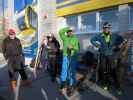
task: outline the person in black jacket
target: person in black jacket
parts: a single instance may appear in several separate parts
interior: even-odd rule
[[[47,46],[48,42],[47,44],[48,41],[46,36],[44,34],[42,37],[40,49],[43,49],[41,51],[40,62],[43,68],[44,67],[46,71],[48,68],[49,63],[48,60],[48,50]]]
[[[60,45],[58,41],[56,39],[53,34],[50,34],[48,37],[48,57],[50,65],[50,69],[49,69],[51,74],[52,80],[53,81],[55,81],[56,77],[58,73],[58,64],[57,66],[58,61],[58,57],[60,50]]]
[[[20,74],[23,81],[24,85],[30,85],[31,82],[28,79],[27,81],[27,76],[24,69],[25,63],[24,57],[22,49],[22,46],[20,41],[18,38],[17,39],[15,35],[16,35],[15,31],[12,29],[10,29],[9,32],[8,37],[7,37],[3,40],[2,49],[3,54],[8,64],[8,72],[11,83],[11,89],[14,91],[16,89],[16,85],[15,72],[18,72]]]

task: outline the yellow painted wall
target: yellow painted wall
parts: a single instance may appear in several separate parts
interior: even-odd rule
[[[88,1],[83,3],[77,4],[70,6],[58,9],[56,11],[57,16],[64,16],[72,14],[82,13],[83,12],[95,10],[109,7],[120,5],[124,4],[133,3],[133,0],[90,0]]]

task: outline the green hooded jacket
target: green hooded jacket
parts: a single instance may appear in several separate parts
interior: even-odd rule
[[[59,34],[63,42],[63,54],[64,56],[68,56],[67,49],[69,45],[72,45],[73,49],[72,47],[72,51],[71,56],[72,56],[79,51],[79,41],[77,37],[75,37],[77,36],[73,34],[73,36],[69,37],[67,36],[67,32],[69,29],[69,27],[68,27],[61,29],[59,32]]]

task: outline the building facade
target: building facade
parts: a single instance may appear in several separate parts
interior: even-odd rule
[[[88,50],[89,45],[91,45],[90,42],[90,38],[94,35],[102,32],[102,24],[107,21],[111,23],[112,25],[112,32],[115,33],[125,36],[129,41],[129,60],[131,64],[131,65],[133,69],[133,36],[132,38],[133,30],[133,0],[56,0],[57,5],[56,6],[56,13],[58,17],[59,21],[59,29],[62,25],[66,26],[70,26],[75,27],[75,32],[79,38],[81,46],[81,51],[84,51]]]
[[[22,40],[24,48],[25,48],[25,53],[32,56],[36,54],[36,51],[40,43],[39,44],[42,34],[46,34],[47,35],[50,33],[54,33],[57,38],[60,39],[58,33],[59,29],[66,26],[70,26],[75,27],[75,32],[79,38],[81,46],[81,51],[86,51],[91,44],[90,43],[90,38],[94,35],[102,32],[102,24],[107,21],[111,23],[112,25],[112,29],[113,33],[121,34],[122,35],[128,37],[126,38],[131,37],[133,28],[133,0],[0,0],[5,2],[4,13],[1,15],[4,15],[4,18],[8,19],[8,23],[7,23],[1,28],[5,30],[11,28],[15,28],[18,34],[17,36]],[[133,59],[133,56],[132,38],[129,38],[130,42],[130,46],[129,53],[130,59]]]

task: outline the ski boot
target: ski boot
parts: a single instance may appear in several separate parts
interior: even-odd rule
[[[68,97],[71,97],[74,93],[74,87],[68,87],[66,92]]]
[[[61,82],[63,83],[59,85],[59,91],[62,95],[63,94],[66,88],[66,82]]]
[[[104,84],[101,86],[105,91],[109,91],[110,90],[110,86],[106,84]]]
[[[117,89],[117,94],[119,95],[123,95],[123,90],[121,89]]]

